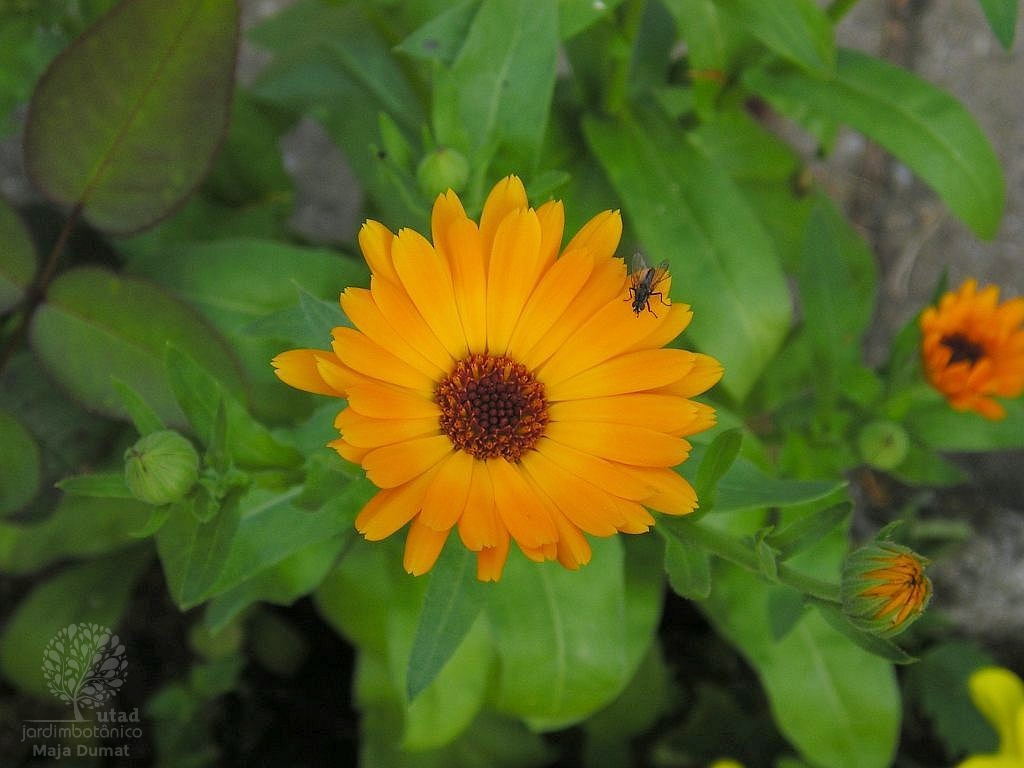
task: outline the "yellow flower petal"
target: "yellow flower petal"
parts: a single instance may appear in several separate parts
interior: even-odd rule
[[[379,222],[368,220],[362,226],[358,234],[358,240],[365,259],[372,273],[393,283],[397,283],[398,279],[391,260],[391,246],[394,235]]]
[[[336,355],[343,363],[359,373],[399,386],[403,386],[422,392],[430,392],[433,388],[433,380],[354,329],[339,327],[334,330],[332,347]]]
[[[656,490],[649,497],[643,500],[644,505],[659,512],[670,515],[686,515],[698,508],[698,498],[695,490],[687,480],[671,469],[661,468],[638,467],[637,471],[646,482]]]
[[[1019,677],[1007,669],[1000,667],[985,667],[973,673],[969,679],[968,684],[971,696],[977,708],[992,724],[999,735],[1000,743],[1000,754],[1011,754],[1019,757],[1024,756],[1024,743],[1018,742],[1018,714],[1024,710],[1024,684]]]
[[[617,505],[606,493],[563,470],[538,452],[533,452],[525,456],[521,464],[528,477],[561,513],[577,527],[593,535],[600,536],[612,536],[624,519],[618,513]]]
[[[487,281],[487,347],[492,354],[504,354],[508,347],[510,338],[526,302],[537,282],[542,266],[540,256],[541,228],[535,211],[528,209],[511,213],[504,218],[496,232],[490,257]]]
[[[356,518],[355,525],[357,530],[364,535],[367,540],[374,541],[386,538],[409,522],[419,512],[423,496],[433,477],[434,471],[424,473],[410,482],[400,486],[380,491],[370,500]]]
[[[480,551],[485,548],[502,547],[503,537],[506,554],[508,546],[508,534],[502,526],[494,502],[494,492],[485,462],[473,461],[472,471],[468,479],[468,493],[463,512],[459,519],[459,535],[465,546],[472,551]]]
[[[293,387],[309,392],[337,397],[343,396],[343,391],[336,388],[323,379],[317,367],[318,359],[334,357],[330,352],[312,349],[297,349],[280,353],[271,361],[277,376],[283,381]]]
[[[545,437],[536,445],[536,450],[564,470],[598,487],[611,495],[636,501],[647,498],[655,491],[636,471],[637,467],[613,462],[557,442]]]
[[[415,391],[375,381],[367,381],[350,385],[347,389],[349,408],[364,416],[382,419],[414,419],[430,417],[437,419],[440,412],[431,397]]]
[[[633,393],[614,396],[554,402],[549,409],[551,421],[568,421],[583,420],[629,424],[659,431],[672,435],[682,436],[684,430],[692,424],[698,413],[697,404],[687,399],[661,394]]]
[[[602,212],[590,219],[572,239],[566,247],[566,252],[575,248],[588,248],[598,260],[612,257],[617,249],[622,233],[622,220],[618,210]]]
[[[485,547],[477,552],[477,578],[481,581],[496,581],[500,580],[510,547],[510,538],[507,532],[504,532],[499,543],[492,547]]]
[[[371,451],[363,458],[362,463],[369,479],[380,488],[392,488],[406,483],[439,464],[441,460],[454,450],[448,437],[444,435],[435,435],[377,448]]]
[[[450,371],[454,364],[454,360],[440,340],[416,308],[408,294],[400,285],[372,278],[370,289],[376,304],[388,318],[391,325],[408,344],[429,360],[442,371]]]
[[[470,489],[466,479],[473,470],[475,460],[465,452],[455,451],[444,459],[423,500],[423,508],[419,518],[423,524],[437,531],[447,531],[455,525],[465,509]]]
[[[398,235],[392,247],[392,256],[395,268],[416,308],[453,359],[460,359],[467,354],[466,339],[457,310],[451,272],[447,261],[420,235],[413,230],[403,229]]]
[[[406,571],[415,576],[421,575],[427,572],[432,568],[441,552],[450,531],[446,529],[440,531],[434,530],[422,523],[419,515],[413,519],[408,532],[404,551],[403,564]]]
[[[427,359],[403,339],[390,324],[373,300],[371,292],[367,289],[349,287],[341,295],[341,306],[356,328],[381,347],[432,379],[436,379],[444,375],[445,371]]]
[[[552,441],[559,442],[582,451],[586,451],[611,461],[640,466],[663,467],[674,466],[685,460],[690,450],[689,442],[653,430],[621,424],[571,421],[549,423],[547,435]]]
[[[433,417],[414,419],[375,419],[365,417],[346,407],[335,420],[335,426],[342,434],[345,440],[355,447],[372,448],[402,442],[416,438],[438,434],[438,420]]]
[[[520,470],[502,459],[487,460],[486,465],[494,492],[494,502],[499,515],[509,533],[520,546],[535,548],[557,540],[557,530],[546,509],[529,487],[520,474]]]
[[[564,213],[564,207],[561,201],[550,201],[537,208],[537,216],[541,226],[542,235],[540,249],[541,261],[545,269],[553,264],[559,251],[563,235],[565,218]]]
[[[722,377],[724,370],[722,366],[715,358],[699,353],[690,353],[692,357],[692,368],[676,381],[658,388],[658,392],[670,394],[688,398],[704,393],[716,384]]]
[[[508,214],[528,207],[528,202],[524,186],[519,178],[513,175],[503,179],[496,184],[489,194],[483,207],[480,223],[481,240],[484,253],[490,255],[495,235],[501,223]]]
[[[696,362],[696,354],[685,350],[663,348],[642,350],[618,356],[554,385],[545,384],[548,400],[554,402],[573,399],[594,398],[662,388],[688,378]]]
[[[470,353],[484,353],[487,346],[487,286],[484,256],[480,234],[475,224],[466,219],[454,223],[448,233],[443,250],[452,264],[453,287],[458,311],[465,334],[466,343]]]

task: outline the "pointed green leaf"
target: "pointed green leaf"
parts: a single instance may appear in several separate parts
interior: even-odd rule
[[[58,488],[69,494],[99,498],[120,498],[127,499],[135,498],[126,485],[123,471],[111,473],[100,473],[71,476],[63,479],[56,484]]]
[[[438,73],[435,83],[432,115],[435,137],[440,145],[453,147],[465,152],[477,174],[475,193],[483,193],[482,180],[491,159],[497,154],[501,162],[491,177],[510,172],[528,173],[534,169],[547,124],[555,80],[558,44],[557,5],[553,0],[492,0],[480,6],[451,65]]]
[[[165,347],[169,343],[191,351],[201,365],[236,392],[243,388],[229,349],[215,332],[185,306],[153,284],[138,279],[122,277],[104,269],[89,267],[64,272],[51,284],[46,301],[34,315],[29,334],[34,349],[55,380],[89,408],[123,419],[128,413],[111,380],[120,379],[137,392],[168,425],[183,425],[183,418],[170,387],[163,363]]]
[[[432,569],[409,660],[406,681],[408,698],[411,702],[431,683],[457,648],[483,608],[488,586],[476,580],[476,555],[454,541],[451,546],[446,546],[440,558]]]
[[[768,538],[768,542],[778,550],[778,559],[781,561],[809,548],[820,541],[842,523],[850,513],[851,507],[849,501],[830,506],[815,513],[801,517],[779,530],[772,533]]]
[[[790,297],[772,242],[731,179],[688,142],[685,134],[657,115],[645,110],[639,119],[607,120],[589,116],[584,121],[585,136],[619,195],[629,221],[652,262],[669,259],[673,276],[672,297],[692,305],[695,317],[687,333],[701,349],[721,361],[726,371],[721,385],[734,396],[743,398],[775,353],[790,324]]]
[[[705,550],[680,537],[666,537],[665,568],[671,589],[679,596],[689,599],[705,599],[710,593],[712,588],[709,556]]]
[[[450,64],[462,47],[467,33],[480,4],[480,0],[462,0],[444,11],[419,28],[395,47],[394,51],[416,58],[437,61],[443,64]]]
[[[85,218],[100,229],[123,234],[155,223],[183,201],[205,174],[226,127],[233,84],[238,33],[238,10],[234,0],[134,0],[120,3],[52,62],[37,87],[30,106],[25,141],[27,170],[52,200],[81,207]]]
[[[38,491],[41,483],[41,458],[40,451],[35,439],[13,415],[0,410],[0,518],[15,512],[31,501]]]
[[[223,403],[227,435],[225,450],[241,467],[296,467],[302,460],[301,453],[279,440],[265,427],[249,415],[242,403],[236,399],[190,355],[175,346],[168,346],[166,354],[166,366],[171,385],[180,405],[201,442],[209,447],[214,436],[218,403]]]
[[[1012,48],[1015,35],[1017,18],[1019,11],[1019,0],[978,0],[993,32],[1002,45],[1004,49],[1008,51]]]
[[[0,252],[0,314],[4,313],[16,306],[21,300],[34,279],[37,269],[35,248],[28,231],[16,211],[0,197],[0,243],[4,244]]]
[[[907,71],[861,53],[844,49],[839,52],[835,78],[821,80],[792,69],[750,69],[745,78],[746,84],[782,111],[796,118],[807,113],[823,115],[850,126],[879,142],[934,188],[955,214],[983,238],[994,237],[1002,216],[1005,199],[1005,182],[996,153],[969,112],[952,96]]]
[[[917,660],[891,641],[858,629],[832,604],[816,603],[816,607],[831,627],[852,641],[858,646],[869,653],[894,664],[912,664]]]
[[[812,0],[716,0],[717,5],[728,13],[734,22],[746,28],[770,49],[784,58],[818,76],[828,76],[834,68],[836,55],[833,27],[822,8]]]
[[[140,394],[120,379],[113,377],[112,382],[115,389],[130,418],[141,436],[166,429],[164,422],[148,403],[144,400]]]
[[[723,475],[731,468],[737,457],[742,443],[743,436],[739,429],[734,428],[725,431],[717,435],[702,456],[697,472],[695,485],[701,510],[705,512],[713,508],[716,488]]]

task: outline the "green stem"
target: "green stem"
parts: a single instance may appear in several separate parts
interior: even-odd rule
[[[765,576],[760,566],[755,551],[743,541],[725,533],[699,523],[683,520],[663,520],[658,523],[657,529],[697,545],[708,552],[757,574]],[[803,593],[829,603],[840,604],[839,588],[837,584],[812,577],[795,570],[783,563],[779,563],[774,581],[792,587]]]
[[[613,53],[613,66],[603,101],[604,111],[610,115],[619,115],[625,108],[629,75],[632,63],[633,50],[645,8],[644,0],[632,0],[625,5],[621,26],[621,47]]]

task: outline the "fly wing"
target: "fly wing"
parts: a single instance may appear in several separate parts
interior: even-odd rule
[[[634,287],[643,280],[649,268],[649,264],[641,251],[636,251],[633,255],[631,261],[630,275],[631,283]]]
[[[669,271],[669,264],[668,260],[664,260],[654,268],[654,274],[650,281],[650,286],[652,290],[656,288],[657,285],[665,279]]]

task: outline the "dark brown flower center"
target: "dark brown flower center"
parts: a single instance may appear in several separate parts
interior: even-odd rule
[[[453,371],[438,383],[434,397],[441,410],[440,427],[456,447],[479,459],[502,457],[516,463],[524,452],[532,448],[543,434],[548,420],[548,411],[543,386],[526,367],[508,357],[483,354],[472,354],[457,363]]]
[[[951,350],[950,365],[963,361],[967,361],[972,366],[985,355],[984,347],[961,333],[955,333],[943,337],[940,342]]]

